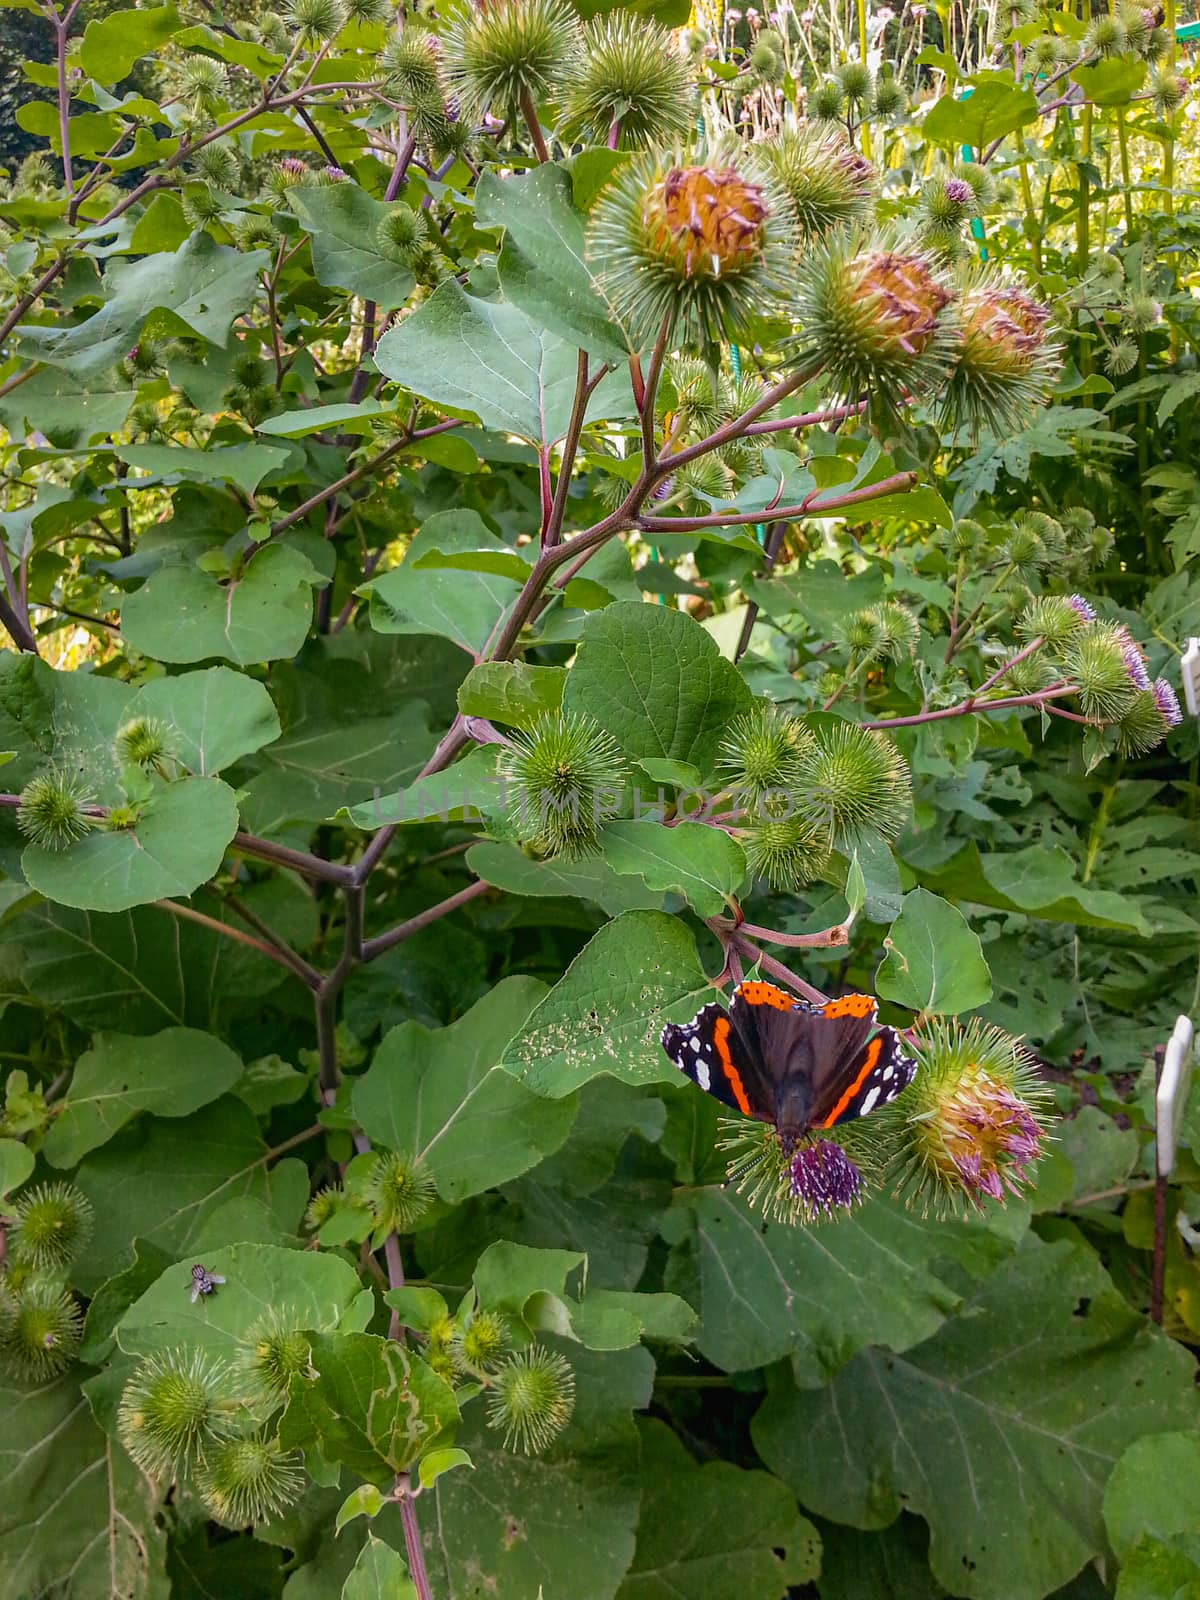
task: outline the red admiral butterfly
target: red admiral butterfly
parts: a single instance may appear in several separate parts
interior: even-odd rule
[[[916,1075],[917,1062],[904,1053],[899,1033],[888,1025],[876,1030],[877,1004],[873,997],[853,993],[816,1006],[764,981],[748,981],[737,985],[729,1010],[716,1003],[705,1005],[688,1025],[667,1024],[660,1039],[668,1057],[687,1077],[724,1104],[746,1116],[774,1124],[784,1154],[790,1154],[804,1134],[864,1115],[897,1097]]]

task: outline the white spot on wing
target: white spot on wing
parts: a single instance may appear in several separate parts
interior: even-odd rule
[[[711,1076],[708,1066],[703,1062],[698,1062],[696,1066],[696,1082],[702,1090],[707,1091],[710,1089],[711,1081]]]
[[[878,1099],[880,1091],[879,1085],[875,1085],[864,1098],[859,1111],[859,1116],[865,1116],[873,1109]]]

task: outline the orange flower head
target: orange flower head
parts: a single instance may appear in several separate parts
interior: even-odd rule
[[[700,276],[715,280],[738,275],[757,264],[765,243],[764,228],[770,213],[762,187],[746,180],[733,167],[673,167],[645,196],[643,219],[647,249],[686,281]]]

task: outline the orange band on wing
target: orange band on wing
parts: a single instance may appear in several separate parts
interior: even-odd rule
[[[713,1026],[713,1041],[716,1048],[721,1067],[725,1074],[739,1109],[747,1116],[752,1115],[750,1101],[740,1076],[732,1061],[728,1043],[731,1022],[724,1016],[719,1016]]]
[[[834,1107],[829,1115],[820,1125],[827,1128],[833,1126],[860,1090],[863,1084],[878,1062],[884,1042],[884,1034],[879,1034],[869,1043],[864,1064],[852,1083],[847,1088]]]
[[[790,1012],[797,1009],[795,998],[776,986],[762,981],[748,981],[740,984],[736,991],[737,996],[751,1006],[766,1005],[778,1010]]]

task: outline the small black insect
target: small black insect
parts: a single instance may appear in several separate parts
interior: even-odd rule
[[[215,1273],[211,1273],[201,1264],[194,1264],[191,1270],[192,1285],[190,1296],[191,1303],[195,1303],[199,1297],[212,1294],[218,1285],[222,1285],[227,1281],[224,1277]]]

